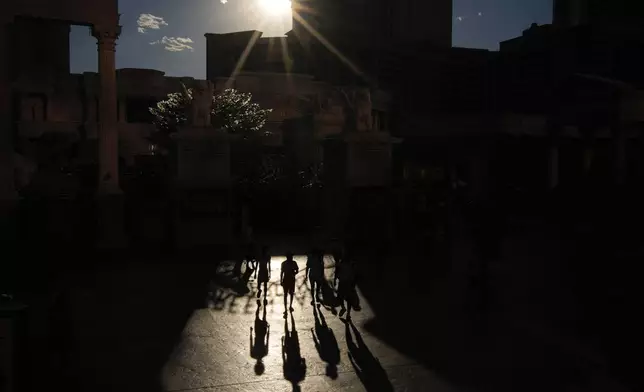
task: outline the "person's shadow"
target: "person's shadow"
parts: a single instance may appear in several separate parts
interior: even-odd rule
[[[393,387],[386,372],[377,358],[373,355],[365,344],[361,335],[353,323],[349,320],[341,320],[345,323],[346,331],[346,338],[348,349],[348,356],[359,378],[367,391],[376,391],[383,392],[394,391]]]
[[[262,319],[259,318],[260,308],[260,300],[257,301],[258,306],[255,315],[254,329],[250,327],[250,351],[251,357],[257,361],[254,367],[255,373],[258,375],[264,374],[265,366],[262,359],[268,355],[269,340],[270,332],[270,325],[266,320],[266,307],[264,307]],[[255,338],[253,342],[253,330],[255,334]]]
[[[290,332],[288,328],[288,318],[285,319],[284,328],[284,335],[282,338],[282,357],[284,378],[292,383],[293,391],[301,391],[299,384],[305,378],[306,372],[306,364],[305,359],[301,357],[298,334],[295,325],[293,314],[292,312],[290,317],[292,328]]]
[[[326,375],[332,379],[337,379],[338,375],[338,371],[337,366],[340,362],[340,352],[336,338],[332,329],[329,328],[323,315],[319,308],[314,307],[315,328],[311,328],[314,343],[320,357],[323,361],[327,363],[326,371]]]

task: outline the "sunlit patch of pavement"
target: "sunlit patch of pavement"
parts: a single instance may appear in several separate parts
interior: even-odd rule
[[[162,370],[162,386],[167,391],[290,391],[293,387],[289,381],[285,380],[282,359],[282,337],[286,335],[285,321],[291,329],[290,318],[284,319],[284,292],[279,284],[280,266],[285,257],[273,257],[271,261],[271,274],[265,306],[263,292],[259,303],[257,297],[258,287],[252,275],[245,292],[239,290],[239,285],[217,285],[218,279],[214,279],[209,286],[203,309],[196,309],[186,324],[179,342]],[[310,292],[305,274],[306,256],[295,256],[300,269],[296,282],[293,319],[298,334],[301,356],[306,362],[306,376],[300,384],[303,391],[331,391],[336,390],[359,391],[366,390],[349,358],[345,323],[326,306],[320,306],[320,311],[336,338],[341,355],[336,379],[329,378],[326,374],[327,365],[320,357],[313,341],[315,322]],[[369,350],[384,369],[394,389],[403,391],[453,391],[457,391],[435,374],[364,331],[361,326],[374,315],[370,307],[361,295],[361,311],[352,313],[353,320]],[[264,306],[269,326],[268,354],[263,360],[265,370],[260,376],[255,373],[256,360],[251,357],[252,331],[259,305],[259,318],[263,316]],[[234,268],[234,262],[221,263],[216,273],[226,275],[228,283],[235,282],[237,278],[230,275]],[[332,256],[325,258],[325,274],[330,285],[333,279],[334,269]],[[324,298],[324,303],[334,303],[333,299]]]

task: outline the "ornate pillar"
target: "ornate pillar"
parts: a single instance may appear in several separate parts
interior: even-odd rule
[[[98,39],[99,72],[100,84],[98,118],[98,156],[99,164],[97,198],[98,206],[98,226],[97,247],[105,249],[121,248],[127,244],[124,234],[124,202],[119,184],[119,168],[117,91],[117,83],[115,65],[115,57],[116,41],[120,33],[120,26],[114,26],[107,28],[100,26],[93,26],[92,35]]]
[[[91,34],[98,39],[98,56],[100,85],[98,136],[99,177],[98,192],[104,194],[117,194],[121,192],[119,187],[118,152],[118,126],[117,103],[117,90],[115,60],[116,41],[120,34],[120,26],[105,28],[94,26]]]

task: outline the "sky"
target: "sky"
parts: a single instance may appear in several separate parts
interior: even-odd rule
[[[223,33],[254,29],[263,31],[265,36],[280,36],[291,29],[290,13],[276,12],[275,8],[264,7],[270,0],[119,0],[122,30],[117,47],[117,68],[148,68],[161,70],[170,76],[190,76],[203,79],[205,75],[206,57],[205,33]],[[498,42],[518,36],[533,23],[546,24],[552,21],[552,0],[454,0],[453,46],[498,50]],[[96,39],[90,36],[89,27],[73,26],[70,38],[72,73],[97,72]],[[288,0],[272,0],[280,3]]]

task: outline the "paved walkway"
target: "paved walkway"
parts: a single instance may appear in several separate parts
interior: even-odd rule
[[[107,265],[68,279],[69,288],[54,321],[58,356],[34,357],[34,369],[43,369],[34,380],[34,390],[53,387],[58,380],[67,391],[290,391],[299,388],[304,391],[466,391],[626,391],[612,382],[601,365],[573,341],[560,334],[555,325],[540,325],[542,319],[558,319],[572,308],[561,291],[545,299],[543,288],[527,285],[531,282],[557,282],[533,278],[538,273],[548,276],[557,259],[546,265],[540,261],[548,257],[547,240],[536,239],[536,244],[523,244],[515,239],[506,249],[507,258],[494,273],[497,300],[483,319],[471,318],[464,302],[467,260],[473,256],[467,242],[455,242],[453,270],[443,279],[430,279],[419,289],[409,290],[408,276],[415,272],[409,256],[395,252],[360,287],[362,310],[353,314],[353,327],[324,307],[315,315],[304,273],[305,257],[296,257],[302,271],[298,277],[294,316],[284,319],[283,291],[279,284],[279,266],[284,257],[274,257],[266,305],[257,303],[255,280],[240,285],[230,276],[231,264],[194,263],[188,255],[183,263],[124,263]],[[264,319],[268,325],[267,350],[260,367],[254,357],[263,356],[261,340],[256,341],[256,331],[261,330]],[[295,347],[306,366],[294,366],[287,360]],[[286,359],[282,355],[282,338],[290,336]],[[332,280],[332,259],[326,259],[328,280]],[[512,260],[524,262],[520,268]]]
[[[67,390],[122,391],[288,391],[300,389],[304,391],[457,391],[439,376],[366,332],[362,325],[374,316],[370,304],[361,298],[362,311],[353,313],[352,324],[347,324],[328,308],[321,307],[316,319],[309,289],[304,276],[305,258],[295,256],[302,271],[298,276],[293,315],[284,319],[283,291],[279,283],[279,266],[284,257],[274,257],[266,305],[257,303],[255,281],[251,280],[247,286],[237,284],[229,275],[232,265],[224,262],[216,269],[206,266],[140,266],[129,269],[103,270],[85,278],[81,284],[66,301],[70,311],[64,347],[68,354],[53,360],[59,364],[57,375],[62,377]],[[257,328],[261,329],[261,319],[269,324],[267,353],[263,360],[263,370],[258,370],[256,358],[261,351],[261,344],[251,353]],[[305,365],[293,371],[288,355],[296,346]],[[282,354],[282,341],[288,335],[291,339],[285,366]],[[333,268],[326,268],[327,277],[332,280]],[[297,344],[293,343],[293,330],[297,331]],[[331,259],[326,259],[327,267],[332,267]],[[320,344],[317,348],[314,335]]]
[[[410,391],[415,390],[456,391],[437,376],[362,330],[363,323],[373,316],[369,304],[362,299],[363,310],[353,313],[352,326],[323,306],[319,307],[319,313],[315,314],[308,285],[304,279],[305,257],[296,257],[301,269],[296,287],[295,311],[284,319],[283,289],[279,285],[279,269],[282,258],[272,259],[272,275],[265,306],[256,300],[257,288],[253,279],[249,283],[250,291],[241,297],[235,289],[213,284],[208,301],[208,307],[194,312],[182,333],[180,342],[164,367],[162,374],[164,388],[169,391],[195,390],[212,391],[291,391],[295,386],[285,378],[292,378],[288,363],[284,364],[282,353],[283,339],[296,331],[300,354],[305,364],[305,371],[295,379],[302,378],[299,386],[305,391],[349,390],[354,391],[372,390],[384,391],[391,390]],[[267,354],[263,361],[263,370],[259,376],[251,353],[256,337],[251,329],[264,319],[269,325]],[[332,280],[332,260],[327,259],[327,279]],[[233,267],[223,264],[223,270]],[[349,351],[355,360],[350,360]],[[313,337],[318,340],[318,348]]]

